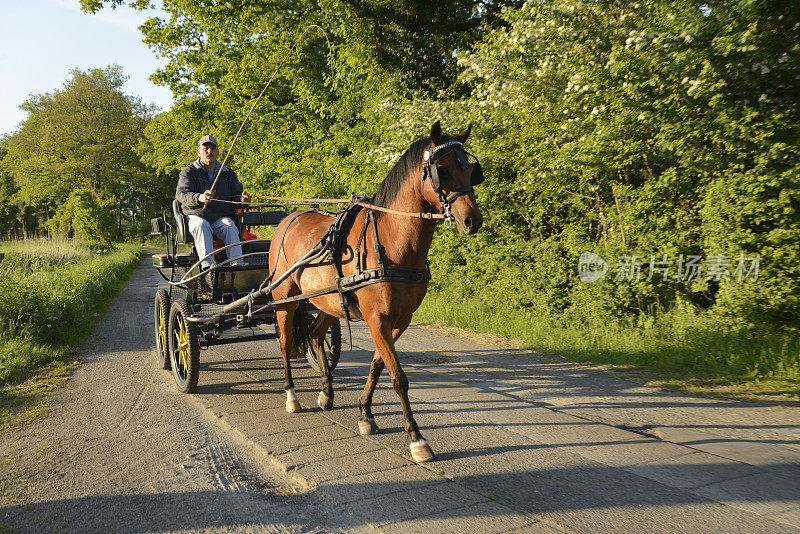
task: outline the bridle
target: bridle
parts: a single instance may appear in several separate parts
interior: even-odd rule
[[[478,185],[484,181],[484,175],[478,158],[464,149],[461,141],[453,140],[431,147],[425,151],[422,164],[423,169],[421,179],[420,192],[422,193],[425,180],[429,177],[433,190],[437,194],[446,223],[452,224],[451,204],[458,198],[474,191],[474,186]],[[472,165],[470,184],[450,191],[446,196],[441,183],[452,178],[450,171],[446,167],[439,168],[437,164],[438,160],[451,151],[455,151],[458,162],[461,167],[465,168],[469,165],[468,155],[476,160]]]

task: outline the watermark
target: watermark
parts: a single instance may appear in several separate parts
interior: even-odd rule
[[[606,274],[608,270],[608,264],[603,258],[598,255],[591,252],[583,252],[579,259],[578,273],[581,281],[585,283],[590,283],[602,279]]]
[[[691,281],[734,281],[741,282],[749,280],[756,281],[759,275],[760,255],[748,256],[741,255],[737,256],[719,254],[706,256],[681,254],[676,257],[666,254],[648,255],[619,255],[613,272],[615,281],[628,281],[633,282],[657,280],[666,282],[670,280]],[[591,283],[604,278],[609,270],[608,262],[593,252],[583,252],[578,261],[578,276],[583,283]]]

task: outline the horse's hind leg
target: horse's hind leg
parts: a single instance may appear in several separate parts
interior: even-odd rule
[[[336,322],[337,318],[327,314],[320,312],[312,328],[311,336],[312,344],[312,349],[315,352],[317,361],[319,365],[322,385],[322,389],[318,396],[318,406],[324,410],[331,410],[333,407],[333,398],[334,398],[332,373],[325,353],[324,344],[325,337],[330,327]]]
[[[400,398],[403,414],[406,422],[405,429],[411,438],[410,449],[412,459],[418,462],[424,462],[432,460],[435,456],[427,442],[423,437],[413,416],[408,397],[408,380],[400,365],[394,346],[393,328],[388,317],[382,316],[376,318],[366,319],[376,346],[376,352],[380,354],[389,373],[393,388]]]
[[[283,358],[285,371],[286,410],[289,414],[301,411],[301,406],[295,395],[294,387],[291,370],[290,359],[294,351],[293,326],[292,322],[296,305],[288,304],[280,309],[276,309],[276,318],[279,331],[280,345]]]

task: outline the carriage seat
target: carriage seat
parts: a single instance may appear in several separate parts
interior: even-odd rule
[[[188,223],[187,218],[183,213],[181,209],[181,203],[176,199],[174,199],[172,205],[173,214],[176,222],[176,232],[177,242],[180,244],[192,245],[194,244],[192,236],[188,229]]]
[[[272,226],[277,226],[284,218],[288,216],[288,212],[281,210],[265,211],[261,212],[257,211],[245,212],[241,213],[241,224],[242,232],[244,235],[244,228],[248,227],[269,225]],[[265,253],[269,251],[270,241],[259,240],[257,241],[243,241],[243,253],[253,253],[260,252]]]
[[[275,210],[271,211],[250,211],[241,213],[238,217],[231,217],[239,230],[240,237],[240,241],[244,241],[242,237],[244,227],[255,226],[266,226],[264,225],[276,226],[289,214],[285,211],[281,210]],[[177,240],[179,244],[193,245],[193,239],[188,229],[188,223],[187,218],[182,212],[180,203],[176,198],[172,203],[173,214],[176,221],[176,230]]]
[[[195,253],[193,236],[191,234],[188,228],[188,218],[182,211],[180,202],[176,199],[174,199],[172,205],[173,215],[176,222],[176,240],[177,244],[182,244],[191,246],[190,253]],[[238,223],[236,216],[233,219],[239,230],[240,238],[241,241],[241,227]],[[215,237],[214,236],[215,248],[223,243]],[[220,254],[225,254],[224,251]]]
[[[277,226],[284,218],[288,216],[287,212],[283,210],[275,210],[271,211],[255,211],[243,212],[237,217],[231,217],[239,230],[240,241],[243,242],[243,253],[268,252],[270,243],[264,241],[250,242],[243,240],[243,228],[250,226]],[[189,231],[187,218],[181,209],[181,203],[175,198],[172,205],[173,213],[176,223],[176,234],[177,244],[194,245],[193,238]]]
[[[281,210],[276,210],[272,211],[249,211],[241,214],[241,220],[242,226],[262,226],[266,225],[277,226],[284,218],[288,216],[288,212]]]

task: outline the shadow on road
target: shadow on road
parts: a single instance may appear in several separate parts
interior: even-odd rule
[[[667,486],[618,469],[599,465],[588,468],[519,469],[512,466],[495,474],[479,474],[480,466],[501,460],[503,455],[513,452],[519,447],[492,447],[454,452],[441,456],[434,466],[450,473],[449,477],[459,484],[447,484],[445,480],[406,480],[399,476],[403,469],[383,471],[384,482],[366,482],[344,479],[323,483],[318,489],[361,519],[365,525],[418,520],[434,514],[439,520],[472,518],[482,520],[503,519],[487,517],[479,505],[498,499],[518,512],[545,519],[556,513],[561,523],[570,518],[575,522],[570,527],[580,529],[581,523],[592,520],[593,514],[571,512],[594,510],[600,514],[613,514],[615,528],[620,531],[634,527],[648,509],[659,514],[659,520],[670,526],[670,531],[706,531],[716,520],[709,517],[710,524],[704,524],[703,508],[716,506],[692,493]],[[116,531],[137,532],[201,530],[216,528],[249,527],[263,520],[264,513],[255,514],[252,523],[245,523],[228,517],[225,511],[226,503],[238,501],[237,491],[215,491],[95,496],[39,502],[22,506],[9,505],[0,507],[0,518],[13,526],[19,517],[38,517],[36,525],[44,532],[64,528],[70,531],[91,531],[104,524],[113,525]],[[747,496],[751,503],[768,502],[772,507],[791,506],[794,495],[781,494],[778,488],[764,487],[759,494]],[[702,465],[703,469],[732,478],[747,475],[735,465],[720,463]],[[479,459],[468,473],[459,473],[455,463],[465,456]],[[676,464],[651,466],[675,474]],[[269,496],[262,496],[264,510],[276,505]],[[732,509],[727,512],[731,520],[741,511]],[[449,501],[452,508],[442,512],[442,502]],[[763,531],[772,531],[768,520]],[[629,491],[633,485],[640,491]],[[480,492],[464,488],[480,488]]]

